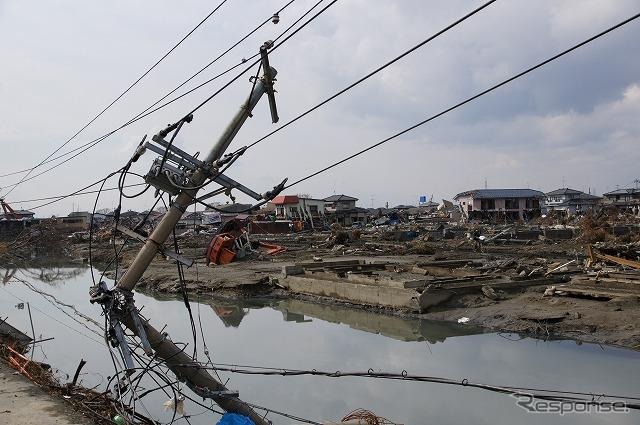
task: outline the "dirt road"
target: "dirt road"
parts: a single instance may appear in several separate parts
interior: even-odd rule
[[[2,360],[0,360],[0,423],[16,425],[87,425],[93,423],[75,411],[62,400],[50,395],[23,376],[17,373]]]

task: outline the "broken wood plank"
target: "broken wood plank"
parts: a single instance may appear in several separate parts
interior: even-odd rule
[[[590,244],[588,247],[588,255],[592,264],[597,259],[604,261],[609,262],[623,266],[630,267],[636,269],[640,269],[640,262],[627,259],[606,254],[599,253],[594,251],[592,246]]]
[[[633,297],[637,299],[638,295],[632,293],[616,290],[605,290],[597,288],[587,288],[589,287],[578,288],[566,285],[561,285],[556,288],[555,295],[585,297],[608,300],[615,298]]]

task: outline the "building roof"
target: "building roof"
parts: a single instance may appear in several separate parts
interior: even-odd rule
[[[558,207],[574,205],[580,205],[584,204],[591,205],[602,199],[602,197],[583,193],[579,195],[568,199],[563,202],[559,204],[553,204],[548,206]]]
[[[229,204],[218,206],[217,205],[216,209],[223,213],[229,214],[238,213],[248,213],[251,208],[253,204],[232,203],[234,204]]]
[[[181,220],[193,220],[202,219],[203,213],[204,212],[197,211],[193,211],[191,212],[186,214],[181,217]]]
[[[429,202],[421,203],[420,202],[419,207],[436,207],[440,205],[437,202],[433,201],[427,201]]]
[[[86,211],[74,211],[69,214],[68,217],[90,217],[92,214],[90,212]]]
[[[617,195],[635,194],[640,193],[640,189],[636,188],[622,188],[624,189],[619,189],[609,192],[603,194],[604,196]]]
[[[413,208],[417,208],[415,206],[409,205],[403,205],[401,204],[394,207],[393,208],[393,209],[400,210],[405,210]]]
[[[470,196],[475,199],[514,198],[542,198],[546,195],[541,191],[529,189],[476,189],[457,194],[453,199],[457,199],[464,196]]]
[[[545,194],[548,196],[562,195],[571,194],[580,194],[584,193],[578,190],[567,188],[560,188],[547,193]]]
[[[276,197],[271,201],[274,205],[294,204],[297,204],[299,201],[299,197],[296,195],[281,195]]]
[[[136,217],[140,215],[140,213],[135,211],[130,210],[125,212],[120,213],[120,218],[125,218]]]
[[[339,194],[341,195],[332,195],[328,197],[323,199],[323,200],[327,202],[348,201],[358,201],[358,198],[351,197],[343,194]]]
[[[602,197],[595,195],[583,193],[582,193],[577,196],[571,199],[584,200],[593,200],[602,199]]]

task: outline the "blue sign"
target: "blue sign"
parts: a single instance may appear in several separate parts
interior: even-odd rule
[[[425,196],[421,196],[419,197],[419,201],[422,205],[422,203],[426,203],[427,199],[427,197]]]

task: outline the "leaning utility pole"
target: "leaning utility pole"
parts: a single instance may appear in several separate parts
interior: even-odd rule
[[[122,324],[138,337],[146,354],[163,360],[172,372],[198,395],[213,399],[223,410],[245,415],[258,425],[266,425],[270,423],[239,399],[237,392],[230,391],[175,344],[171,341],[166,333],[162,333],[141,317],[134,304],[132,291],[156,255],[161,252],[188,266],[194,262],[167,250],[163,246],[187,208],[195,202],[197,193],[206,181],[211,179],[222,187],[201,199],[233,189],[239,190],[259,201],[266,202],[278,194],[284,186],[284,182],[262,195],[256,193],[222,174],[221,167],[230,165],[245,149],[223,157],[224,153],[262,96],[268,94],[273,123],[278,120],[273,87],[276,70],[269,66],[267,52],[273,43],[268,41],[260,49],[262,60],[263,77],[253,81],[251,94],[219,138],[205,159],[201,161],[173,146],[173,140],[184,123],[192,121],[192,114],[154,135],[152,143],[141,144],[131,161],[135,161],[148,149],[163,156],[155,160],[145,180],[159,190],[174,196],[171,206],[150,236],[146,238],[132,230],[118,226],[117,230],[144,243],[131,265],[119,280],[112,291],[102,282],[91,290],[91,301],[103,304],[107,309],[111,324],[109,331],[113,345],[119,346],[124,358],[127,369],[133,368],[130,350],[124,339]],[[173,136],[169,142],[164,139],[172,132]]]

